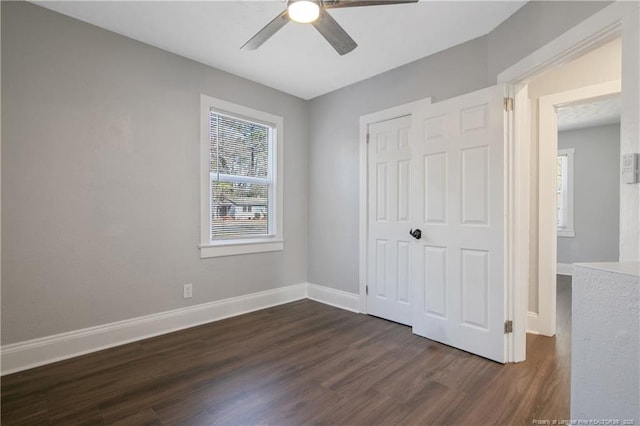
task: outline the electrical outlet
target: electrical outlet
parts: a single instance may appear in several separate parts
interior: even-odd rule
[[[184,284],[183,289],[183,299],[192,298],[193,292],[193,284],[189,283],[188,284]]]

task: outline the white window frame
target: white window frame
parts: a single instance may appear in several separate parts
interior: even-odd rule
[[[201,142],[200,146],[201,190],[201,221],[200,258],[206,258],[284,250],[283,225],[283,147],[284,121],[282,117],[201,94]],[[232,239],[211,240],[211,204],[210,187],[211,183],[210,164],[210,153],[209,114],[211,110],[232,116],[266,125],[272,129],[272,136],[270,144],[270,166],[272,182],[270,194],[274,199],[270,203],[269,222],[270,235]]]
[[[567,225],[562,227],[558,226],[557,231],[557,237],[575,237],[574,220],[574,157],[575,149],[571,148],[567,149],[558,149],[558,157],[562,156],[567,157],[567,169],[565,173],[563,173],[563,188],[566,188],[566,193],[560,198],[565,204],[564,208],[565,216],[564,223]],[[555,211],[559,212],[560,208]]]

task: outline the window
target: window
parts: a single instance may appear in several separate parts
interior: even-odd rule
[[[201,217],[201,258],[280,250],[283,250],[282,185],[283,118],[206,96],[201,94]]]
[[[574,149],[562,149],[558,151],[557,164],[557,180],[556,189],[557,197],[557,235],[560,237],[575,237],[573,211],[573,180],[574,158]]]

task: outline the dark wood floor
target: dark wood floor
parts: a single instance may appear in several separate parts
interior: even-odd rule
[[[107,350],[4,377],[1,384],[2,424],[123,425],[164,424],[168,425],[255,424],[293,425],[308,424],[344,425],[349,424],[532,424],[533,419],[569,419],[570,315],[570,281],[558,280],[558,337],[552,338],[530,335],[527,342],[528,361],[504,366],[413,335],[410,328],[369,316],[355,314],[307,300],[293,303]]]

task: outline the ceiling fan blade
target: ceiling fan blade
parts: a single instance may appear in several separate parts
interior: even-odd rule
[[[284,11],[270,22],[257,33],[242,46],[241,49],[255,50],[271,37],[287,23],[289,22],[289,19],[286,8]]]
[[[357,44],[337,22],[323,9],[321,9],[318,19],[311,23],[341,56],[350,52],[357,47]]]
[[[323,0],[323,7],[327,9],[333,8],[356,7],[370,6],[387,5],[401,4],[410,3],[416,3],[420,0]]]

